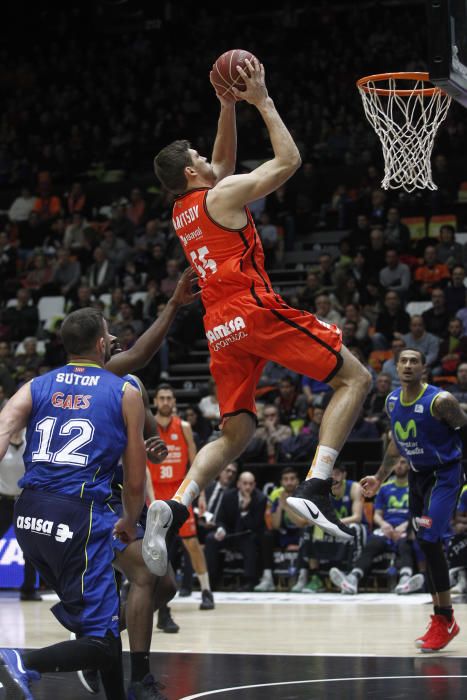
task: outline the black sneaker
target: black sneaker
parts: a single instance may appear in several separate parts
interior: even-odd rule
[[[179,589],[178,593],[179,597],[190,597],[192,594],[192,590],[184,587],[183,587]]]
[[[206,589],[202,591],[201,596],[202,599],[199,608],[201,610],[214,610],[215,606],[213,595],[210,590]]]
[[[134,682],[131,683],[128,689],[128,693],[127,700],[168,700],[167,697],[160,692],[165,686],[155,680],[152,674],[147,674],[142,681]]]
[[[170,607],[164,606],[163,608],[159,609],[158,614],[157,628],[161,630],[166,633],[178,633],[180,627],[176,624],[171,615]]]
[[[94,669],[86,669],[77,671],[77,675],[82,685],[87,691],[90,694],[98,694],[100,691],[100,685],[99,672]]]
[[[302,482],[297,488],[293,496],[287,498],[287,503],[292,510],[299,516],[306,519],[310,523],[318,526],[325,532],[337,539],[343,541],[352,541],[355,537],[354,530],[341,523],[337,517],[331,499],[332,479],[323,480],[314,478]]]
[[[42,597],[37,590],[27,591],[20,590],[20,600],[24,602],[27,602],[42,601]]]
[[[166,574],[168,567],[168,549],[172,541],[182,525],[189,518],[189,511],[185,506],[174,500],[165,501],[155,500],[148,508],[145,532],[142,547],[142,555],[148,569],[156,576],[162,576]]]

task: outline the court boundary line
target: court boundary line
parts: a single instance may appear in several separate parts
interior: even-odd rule
[[[356,681],[389,680],[416,679],[428,679],[467,678],[467,675],[422,675],[386,676],[364,677],[337,678],[325,679],[310,679],[298,681],[287,681],[271,683],[256,684],[232,687],[227,687],[214,690],[206,691],[192,695],[180,697],[179,700],[194,700],[226,692],[235,692],[241,690],[247,690],[272,687],[310,684]]]
[[[432,654],[439,654],[439,652],[423,653],[415,650],[410,654],[396,654],[357,653],[333,652],[326,653],[318,652],[303,653],[305,652],[290,653],[285,651],[267,652],[247,652],[212,650],[203,650],[201,651],[184,649],[184,650],[159,650],[149,652],[155,654],[174,654],[178,653],[183,654],[218,655],[257,656],[280,656],[299,657],[303,658],[310,657],[320,657],[325,658],[329,657],[346,658],[387,658],[396,659],[419,658],[432,658]],[[467,659],[467,655],[446,654],[442,654],[443,659],[449,658],[456,659]],[[124,650],[124,653],[129,653],[129,651]]]

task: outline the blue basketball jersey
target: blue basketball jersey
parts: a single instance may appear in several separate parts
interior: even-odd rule
[[[383,511],[384,520],[394,527],[396,527],[409,519],[409,503],[408,482],[404,485],[398,485],[395,479],[391,479],[382,485],[377,495],[375,502],[375,509]]]
[[[434,399],[443,391],[438,388],[428,384],[424,384],[421,392],[415,400],[409,403],[403,401],[401,388],[396,389],[389,394],[386,400],[386,409],[390,418],[393,437],[400,452],[409,462],[414,469],[432,468],[444,464],[459,461],[462,456],[462,443],[456,432],[450,426],[434,417],[432,411]]]
[[[122,399],[127,381],[118,377],[95,364],[94,363],[70,363],[33,380],[31,384],[32,408],[28,424],[24,460],[26,472],[18,484],[23,487],[81,497],[85,501],[104,502],[111,494],[110,484],[127,442],[127,434],[122,412]]]
[[[466,513],[467,511],[467,485],[465,485],[462,489],[457,505],[457,510],[460,512]]]
[[[345,486],[343,496],[339,499],[332,495],[332,504],[337,516],[341,519],[352,515],[352,505],[351,492],[352,486],[354,482],[351,480],[345,480]]]

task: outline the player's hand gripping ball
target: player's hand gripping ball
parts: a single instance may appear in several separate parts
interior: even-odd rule
[[[241,91],[245,89],[245,84],[243,79],[237,70],[237,66],[239,66],[248,72],[248,67],[244,59],[252,61],[255,57],[251,52],[240,49],[235,49],[226,52],[219,57],[214,64],[210,75],[210,79],[219,97],[230,101],[234,101],[238,99],[230,88],[234,87]]]

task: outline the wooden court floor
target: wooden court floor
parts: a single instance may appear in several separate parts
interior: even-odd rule
[[[424,632],[431,609],[427,594],[400,597],[390,594],[364,594],[354,597],[346,597],[336,594],[217,594],[215,611],[199,611],[199,592],[188,599],[175,599],[171,605],[173,615],[180,628],[179,634],[165,634],[155,629],[153,636],[151,662],[153,672],[166,686],[165,692],[169,700],[185,700],[208,697],[237,700],[296,699],[374,698],[378,700],[404,698],[415,692],[423,694],[423,700],[455,700],[467,694],[467,598],[459,595],[455,600],[455,614],[462,631],[446,650],[437,654],[422,655],[413,645],[413,639]],[[0,598],[0,645],[25,648],[36,647],[67,639],[67,634],[48,610],[56,598],[36,603],[20,603],[14,594],[3,594]],[[48,675],[34,687],[34,696],[39,700],[64,698],[75,700],[88,697],[73,674]],[[128,649],[128,639],[123,633],[124,649]]]

